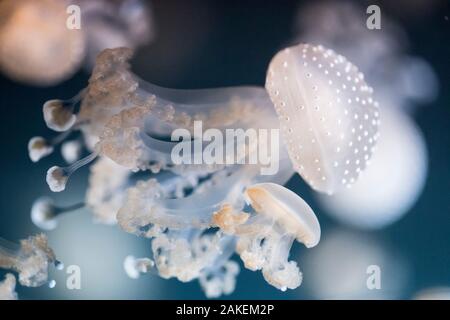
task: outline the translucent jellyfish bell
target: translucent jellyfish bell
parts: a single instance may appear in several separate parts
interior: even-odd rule
[[[0,268],[9,269],[18,272],[20,284],[25,286],[32,287],[40,286],[46,283],[48,279],[48,269],[50,264],[58,264],[54,252],[48,245],[46,235],[41,234],[21,240],[20,244],[11,243],[8,241],[0,238]]]
[[[14,275],[10,273],[7,273],[4,280],[0,282],[0,300],[17,300],[18,298],[17,294],[15,291],[16,284],[16,280]]]
[[[424,139],[419,129],[408,116],[394,109],[383,108],[381,112],[380,138],[377,145],[378,147],[369,166],[361,175],[358,181],[349,189],[341,190],[332,196],[318,195],[319,201],[330,214],[344,223],[363,228],[380,228],[399,220],[413,205],[420,195],[425,183],[427,174],[427,152]]]
[[[314,247],[319,242],[321,233],[319,223],[313,211],[298,195],[286,188],[277,184],[269,183],[263,183],[249,186],[245,192],[246,199],[256,213],[251,216],[246,213],[233,213],[230,207],[225,207],[214,214],[213,222],[224,231],[236,236],[238,240],[236,249],[247,268],[251,270],[262,270],[265,280],[280,290],[293,289],[299,286],[302,281],[302,275],[295,261],[288,261],[289,252],[294,240],[301,242],[308,248]]]
[[[282,134],[295,170],[316,190],[331,194],[340,188],[354,183],[370,158],[378,135],[378,107],[372,96],[372,88],[365,83],[363,74],[350,62],[340,55],[321,46],[311,46],[306,43],[280,51],[271,61],[266,82],[266,86],[279,117]]]

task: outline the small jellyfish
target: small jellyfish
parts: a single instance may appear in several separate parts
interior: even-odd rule
[[[409,117],[393,108],[385,108],[380,111],[380,118],[382,122],[380,129],[380,138],[377,144],[378,148],[367,169],[361,175],[359,179],[351,188],[340,190],[332,196],[317,195],[320,203],[328,213],[339,220],[349,225],[361,228],[376,229],[386,226],[399,220],[408,212],[418,199],[425,184],[427,173],[427,151],[425,141],[419,129]]]
[[[0,282],[0,300],[17,300],[18,296],[15,290],[16,284],[16,279],[14,275],[10,273],[7,273],[4,280]]]
[[[39,234],[20,241],[20,244],[16,244],[0,238],[0,268],[13,270],[17,272],[20,284],[24,286],[35,287],[45,284],[48,280],[48,269],[51,264],[57,264],[58,262],[52,249],[48,246],[47,237],[43,234]]]
[[[321,229],[317,218],[312,210],[305,201],[296,194],[283,186],[271,183],[262,183],[250,186],[245,191],[245,196],[248,202],[254,210],[254,214],[230,212],[231,207],[225,207],[215,213],[213,220],[223,231],[234,235],[238,238],[236,251],[240,256],[246,268],[253,271],[261,270],[266,281],[275,287],[283,291],[287,289],[294,289],[302,283],[302,275],[295,261],[288,260],[291,247],[295,239],[309,248],[316,246],[320,240]]]

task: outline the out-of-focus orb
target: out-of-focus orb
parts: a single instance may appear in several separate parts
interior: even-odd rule
[[[119,0],[115,1],[105,0],[2,0],[0,4],[0,69],[11,78],[17,81],[40,86],[54,85],[72,76],[83,63],[89,68],[93,66],[97,54],[104,49],[125,46],[131,48],[135,48],[152,40],[154,27],[150,8],[140,0]],[[69,5],[76,5],[80,7],[80,29],[71,29],[67,28],[67,21],[74,13],[66,11]]]
[[[57,0],[5,0],[0,2],[0,67],[4,73],[15,80],[35,85],[50,85],[69,77],[79,66],[84,56],[84,36],[80,30],[71,30],[66,27],[66,21],[67,17],[65,1]]]
[[[331,196],[325,195],[318,195],[319,202],[325,207],[327,212],[342,222],[354,226],[362,228],[381,228],[398,220],[411,208],[420,195],[425,183],[427,172],[427,152],[424,139],[420,131],[409,117],[394,109],[384,108],[381,112],[380,138],[369,166],[361,174],[358,181],[350,188],[341,191]]]
[[[315,248],[308,251],[302,259],[304,263],[304,285],[314,299],[397,299],[401,297],[408,279],[408,270],[401,258],[388,250],[380,243],[366,234],[356,233],[340,230],[332,231],[326,232],[320,244]],[[369,277],[374,275],[370,266],[379,266],[380,276],[380,289],[374,288],[370,289],[367,285]]]
[[[450,287],[431,287],[433,288],[429,288],[419,291],[414,297],[415,300],[450,300]]]

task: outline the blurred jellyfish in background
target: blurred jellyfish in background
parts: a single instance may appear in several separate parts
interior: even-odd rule
[[[442,286],[443,287],[433,287],[421,290],[422,291],[417,292],[413,298],[416,300],[450,300],[450,287],[446,287]]]
[[[437,77],[429,63],[421,57],[413,56],[407,53],[409,44],[407,35],[400,25],[391,19],[382,11],[381,30],[369,30],[366,25],[366,7],[349,1],[342,1],[338,2],[325,0],[307,4],[299,9],[297,17],[295,42],[305,42],[320,43],[341,53],[356,63],[366,76],[366,80],[376,91],[376,96],[381,106],[386,105],[393,108],[398,108],[408,111],[413,108],[419,103],[427,103],[437,97],[438,85]]]
[[[320,202],[330,214],[340,221],[353,226],[364,228],[381,228],[398,220],[412,207],[420,195],[425,183],[428,163],[425,141],[420,131],[409,117],[394,109],[382,109],[381,117],[380,136],[377,149],[367,169],[361,175],[358,181],[350,188],[342,190],[331,196],[325,195],[318,195]]]
[[[154,38],[154,28],[152,12],[148,4],[144,4],[141,0],[98,0],[94,1],[90,0],[75,0],[72,2],[80,6],[82,14],[83,31],[86,38],[86,62],[91,69],[94,65],[96,56],[103,50],[107,48],[123,47],[135,48],[148,43]]]
[[[119,0],[115,1],[99,0],[44,0],[40,1],[28,0],[3,0],[0,5],[0,70],[12,79],[24,83],[41,86],[48,86],[56,84],[67,79],[75,73],[83,63],[89,68],[93,66],[94,60],[97,53],[105,48],[125,45],[134,48],[152,39],[153,29],[151,13],[150,9],[142,4],[140,0]],[[72,4],[81,6],[81,29],[69,29],[66,24],[69,14],[66,10]]]
[[[409,271],[407,266],[400,255],[392,252],[376,239],[365,233],[358,233],[341,229],[326,232],[319,246],[313,250],[307,252],[302,258],[304,262],[305,289],[316,299],[400,299],[409,279]],[[370,277],[377,268],[380,272],[379,289],[371,286],[372,282]]]

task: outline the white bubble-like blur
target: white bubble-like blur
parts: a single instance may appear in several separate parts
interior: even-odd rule
[[[397,299],[402,297],[408,278],[408,269],[401,257],[390,252],[384,245],[367,234],[357,233],[341,230],[330,231],[326,233],[321,242],[317,247],[310,250],[302,257],[303,265],[304,285],[314,299]],[[373,265],[378,266],[380,271],[381,288],[369,290],[367,286],[367,281],[370,275],[367,273],[368,267]]]
[[[416,202],[424,187],[427,175],[428,159],[426,145],[421,131],[409,117],[394,109],[384,108],[380,114],[381,119],[380,136],[376,150],[370,164],[361,174],[358,180],[351,188],[342,190],[331,196],[325,195],[317,195],[319,201],[329,214],[345,224],[363,228],[381,228],[398,220],[404,216]]]
[[[63,1],[55,0],[43,0],[39,1],[27,0],[5,0],[0,2],[0,70],[14,80],[39,86],[52,85],[68,78],[77,70],[83,60],[85,47],[84,34],[80,29],[69,30],[66,26],[66,6]]]

